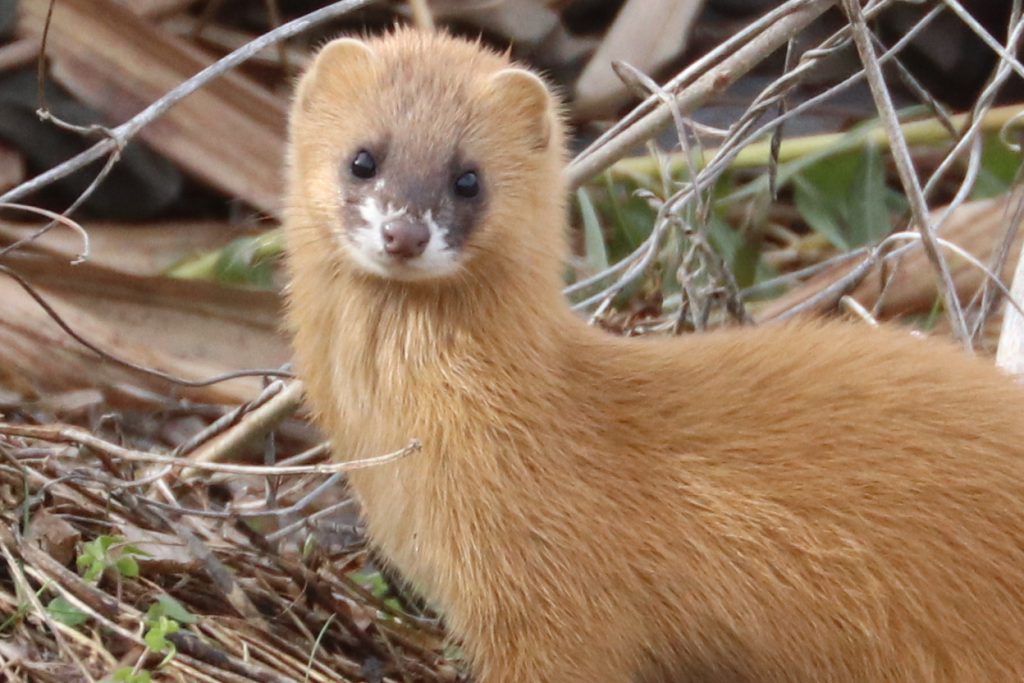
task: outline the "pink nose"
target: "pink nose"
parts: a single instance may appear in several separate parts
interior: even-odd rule
[[[385,225],[382,230],[385,250],[388,254],[398,259],[406,260],[414,258],[422,254],[425,250],[430,238],[429,228],[420,221],[412,220],[398,220]]]

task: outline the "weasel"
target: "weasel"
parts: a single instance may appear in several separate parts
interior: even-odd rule
[[[831,322],[737,329],[679,338],[619,338],[588,326],[568,309],[560,291],[566,241],[565,134],[558,101],[538,76],[479,44],[400,28],[382,38],[337,40],[324,47],[298,85],[291,115],[286,212],[289,321],[299,371],[316,414],[341,458],[360,458],[400,449],[417,437],[423,450],[394,464],[350,474],[374,545],[445,618],[480,683],[978,681],[1024,681],[1024,392],[992,366],[939,341],[917,339],[904,332]]]

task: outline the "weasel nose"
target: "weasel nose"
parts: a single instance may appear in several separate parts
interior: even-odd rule
[[[382,228],[385,251],[395,258],[404,260],[414,258],[422,254],[425,250],[430,238],[430,230],[423,222],[415,220],[397,220],[389,223]]]

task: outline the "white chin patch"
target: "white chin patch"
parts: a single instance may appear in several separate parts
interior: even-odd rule
[[[408,207],[397,207],[390,203],[383,208],[375,197],[368,197],[358,208],[364,224],[347,227],[347,235],[337,235],[355,262],[368,271],[386,278],[405,280],[421,280],[447,276],[456,272],[459,267],[456,252],[446,243],[448,229],[437,224],[429,210],[418,216],[411,216],[422,221],[429,228],[430,236],[423,253],[416,257],[401,259],[386,253],[382,229],[391,221],[409,214]]]

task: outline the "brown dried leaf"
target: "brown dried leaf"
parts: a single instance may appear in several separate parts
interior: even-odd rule
[[[218,250],[244,234],[235,225],[213,221],[195,221],[179,222],[170,221],[147,224],[88,223],[87,227],[90,240],[89,263],[121,273],[144,276],[160,275],[184,259],[202,253]],[[59,260],[70,261],[75,259],[83,249],[82,238],[75,233],[59,226],[40,240],[46,252]],[[39,229],[40,225],[0,222],[0,246],[29,237]]]
[[[484,28],[512,42],[519,48],[532,49],[547,38],[561,26],[560,17],[542,0],[524,0],[506,1],[481,0],[466,2],[459,0],[436,0],[429,5],[436,18],[440,19],[464,21]]]
[[[183,541],[176,536],[131,525],[127,525],[119,530],[119,534],[124,537],[126,542],[141,550],[146,555],[136,555],[135,558],[144,573],[160,572],[185,574],[195,572],[201,568],[201,564],[192,557]]]
[[[943,238],[955,243],[984,263],[988,263],[1006,228],[1006,214],[1009,198],[1003,198],[967,203],[957,209],[950,217],[941,234]],[[918,244],[902,261],[885,296],[880,317],[889,318],[916,312],[925,312],[933,307],[938,294],[934,269]],[[846,264],[827,270],[772,302],[757,315],[759,320],[768,320],[811,298],[852,270],[857,264]],[[962,298],[969,296],[982,284],[986,276],[982,271],[947,251],[945,253],[957,291]],[[873,307],[881,292],[883,282],[877,271],[868,275],[850,295],[868,308]],[[1009,276],[1020,252],[1024,234],[1020,234],[1014,244],[1008,263],[1001,276],[1005,279]]]
[[[77,529],[60,516],[43,509],[33,514],[26,536],[28,542],[37,544],[46,554],[52,557],[63,566],[68,566],[73,562],[76,556],[76,548],[81,536]]]
[[[0,191],[5,191],[19,184],[24,180],[26,175],[25,160],[21,153],[7,144],[0,142]]]
[[[79,244],[59,241],[51,250],[49,241],[63,232],[55,231],[38,243],[13,253],[4,261],[37,287],[73,329],[108,353],[194,381],[237,369],[278,367],[289,358],[288,344],[279,330],[280,302],[276,292],[230,288],[213,283],[134,274],[130,263],[134,255],[149,253],[145,240],[154,234],[111,230],[95,242],[96,259],[72,267],[67,260],[68,252],[78,252]],[[174,388],[168,382],[104,361],[67,335],[14,281],[0,276],[0,297],[6,304],[0,312],[0,383],[8,389],[29,394],[58,392],[87,387],[105,389],[110,399],[123,401],[149,391],[163,395]],[[258,378],[245,378],[201,389],[175,390],[198,401],[232,404],[252,397],[261,387]],[[15,236],[0,230],[0,246]],[[156,264],[157,256],[150,256],[150,264]]]
[[[214,61],[186,41],[147,21],[113,0],[62,0],[53,15],[47,47],[54,77],[84,103],[104,113],[115,124],[127,119]],[[219,78],[173,107],[169,112],[139,133],[148,143],[201,180],[266,212],[278,212],[286,110],[284,101],[238,73],[232,73]],[[22,31],[40,36],[50,0],[25,0],[22,4]]]
[[[624,61],[643,73],[652,74],[685,51],[692,28],[705,0],[629,0],[621,9],[608,33],[580,76],[575,86],[574,113],[578,118],[596,118],[611,114],[631,97],[628,89],[614,73],[610,65],[615,61]]]

